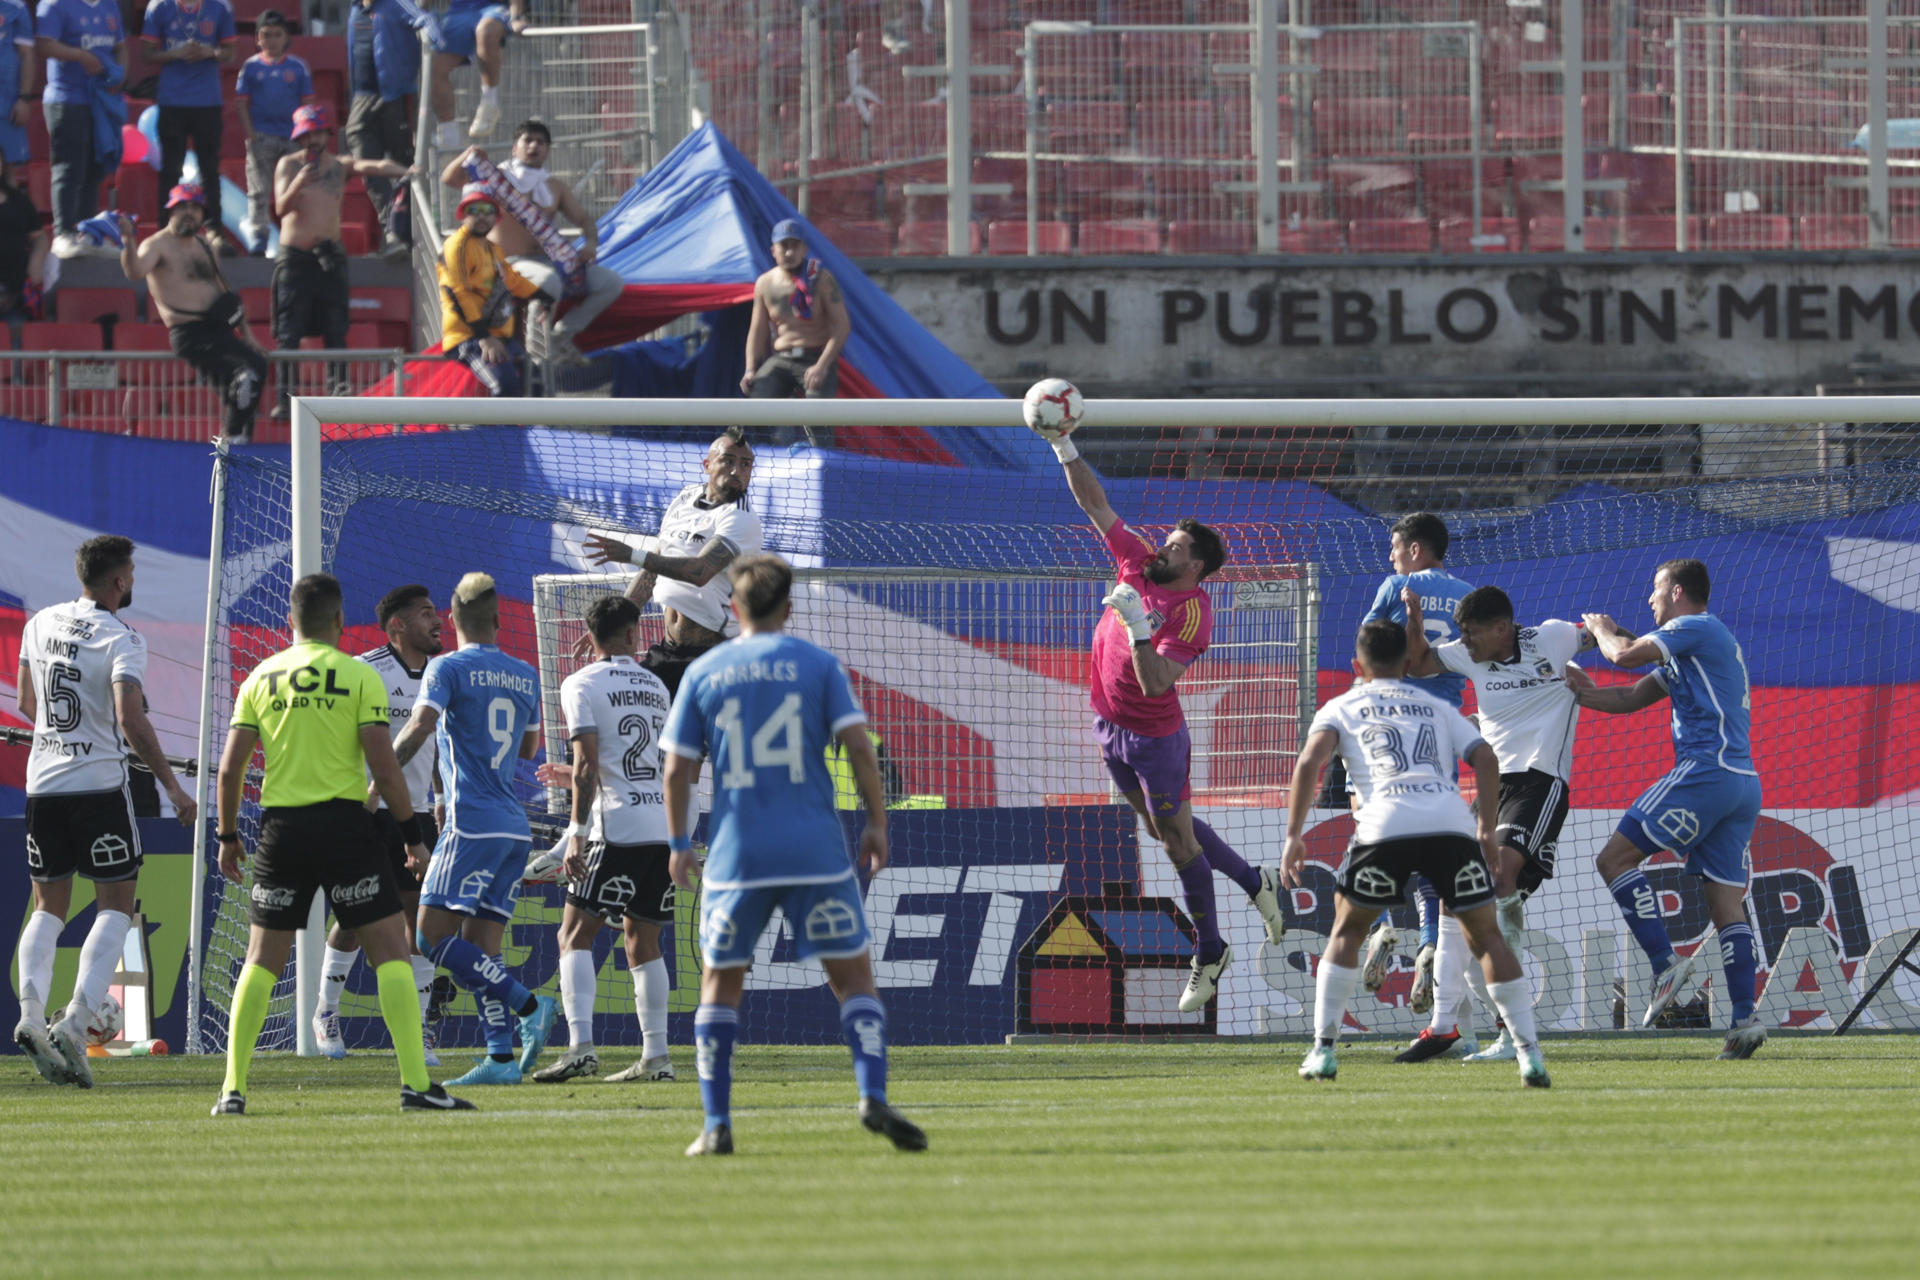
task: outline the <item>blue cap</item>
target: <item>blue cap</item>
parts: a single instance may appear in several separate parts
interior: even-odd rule
[[[797,219],[785,219],[775,224],[773,228],[771,242],[777,244],[787,239],[799,240],[804,243],[806,239],[802,225]]]

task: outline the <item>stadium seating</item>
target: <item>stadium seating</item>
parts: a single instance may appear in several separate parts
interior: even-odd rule
[[[1028,239],[1028,223],[1022,221],[993,221],[987,225],[986,250],[989,255],[1021,255],[1027,253]],[[1037,225],[1038,250],[1040,254],[1061,255],[1070,252],[1072,245],[1072,228],[1068,223],[1061,221],[1039,221]]]
[[[1434,239],[1432,226],[1423,218],[1401,219],[1357,219],[1347,224],[1347,245],[1354,252],[1426,253],[1433,249]]]
[[[1079,224],[1078,251],[1081,255],[1158,253],[1164,244],[1160,222],[1150,219],[1121,219],[1112,221],[1086,220]]]
[[[945,221],[935,222],[904,222],[899,228],[896,252],[902,255],[916,255],[945,256],[948,251],[948,228]],[[983,242],[979,223],[969,222],[969,253],[979,253]]]
[[[865,220],[822,223],[816,223],[817,228],[837,249],[851,257],[881,257],[891,253],[893,246],[893,227],[884,221]]]
[[[1480,239],[1491,242],[1498,236],[1497,242],[1475,244],[1471,218],[1444,218],[1435,227],[1438,252],[1444,253],[1486,253],[1519,252],[1522,248],[1521,222],[1517,219],[1506,217],[1482,217]]]
[[[61,320],[68,323],[95,323],[109,321],[116,325],[136,320],[140,307],[141,296],[129,288],[68,288],[58,289],[54,295]]]
[[[1245,254],[1253,251],[1255,242],[1254,226],[1247,222],[1205,221],[1173,221],[1168,226],[1166,251],[1171,254]]]

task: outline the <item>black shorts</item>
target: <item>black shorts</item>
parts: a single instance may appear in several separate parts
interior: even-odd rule
[[[674,917],[674,889],[669,870],[670,851],[665,843],[637,845],[595,843],[587,845],[588,872],[584,879],[569,885],[567,902],[614,924],[625,918],[661,925],[671,924]]]
[[[1404,904],[1409,878],[1416,873],[1428,881],[1449,910],[1455,914],[1494,902],[1496,895],[1493,879],[1477,840],[1467,836],[1442,834],[1389,839],[1374,843],[1355,841],[1349,847],[1335,883],[1341,892],[1358,905],[1383,908]]]
[[[422,886],[423,876],[414,874],[407,866],[406,845],[399,823],[384,806],[373,814],[376,836],[387,853],[399,892],[417,894]],[[431,813],[423,810],[415,810],[422,832],[423,841],[430,854],[437,844],[437,830]]]
[[[62,882],[77,874],[95,882],[108,883],[132,880],[140,873],[142,854],[130,795],[125,788],[113,791],[29,796],[26,802],[26,847],[30,880],[42,883]]]
[[[282,245],[271,276],[272,326],[276,341],[281,349],[297,349],[304,337],[319,335],[328,348],[344,348],[350,313],[346,255],[338,242],[326,241],[308,250]]]
[[[1558,838],[1570,807],[1570,793],[1565,781],[1537,769],[1523,772],[1502,774],[1496,833],[1498,841],[1522,854],[1524,861],[1518,888],[1528,896],[1555,873]]]
[[[666,686],[671,696],[675,696],[688,665],[716,646],[697,646],[669,640],[663,640],[652,645],[641,659],[639,665],[657,675]]]
[[[360,800],[339,799],[308,806],[269,808],[263,811],[259,841],[254,857],[248,919],[252,925],[271,930],[292,931],[305,926],[314,892],[324,890],[339,925],[354,930],[402,911],[393,874],[370,813]]]

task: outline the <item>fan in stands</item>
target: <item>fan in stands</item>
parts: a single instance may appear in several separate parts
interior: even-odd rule
[[[1074,431],[1080,423],[1084,413],[1084,400],[1080,392],[1072,383],[1060,378],[1048,378],[1035,383],[1026,392],[1023,402],[1023,418],[1029,428],[1051,439],[1065,437]]]

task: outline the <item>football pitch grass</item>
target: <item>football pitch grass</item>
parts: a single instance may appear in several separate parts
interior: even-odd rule
[[[0,1063],[0,1275],[464,1276],[1341,1275],[1909,1275],[1920,1233],[1920,1113],[1914,1037],[1776,1038],[1751,1062],[1715,1062],[1718,1039],[1683,1037],[1549,1041],[1552,1091],[1523,1091],[1512,1065],[1390,1064],[1393,1045],[1358,1041],[1341,1050],[1339,1080],[1308,1084],[1295,1075],[1303,1044],[896,1048],[892,1100],[929,1131],[931,1151],[901,1154],[857,1125],[845,1050],[742,1045],[737,1057],[734,1158],[689,1161],[680,1152],[701,1126],[691,1048],[677,1045],[678,1083],[614,1085],[591,1080],[464,1091],[483,1111],[451,1115],[400,1114],[392,1059],[361,1053],[342,1063],[264,1054],[253,1068],[247,1117],[210,1119],[223,1065],[213,1057],[97,1061],[93,1091],[47,1087],[18,1056]],[[464,1071],[468,1055],[450,1052],[438,1079]],[[602,1070],[619,1070],[631,1055],[615,1049]]]

